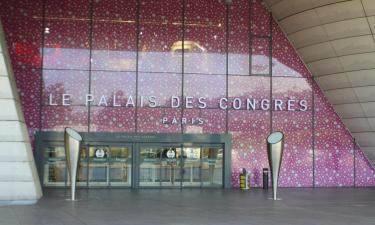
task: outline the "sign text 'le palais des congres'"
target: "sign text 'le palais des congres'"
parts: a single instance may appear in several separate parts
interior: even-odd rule
[[[270,99],[238,98],[231,98],[231,99],[223,97],[216,100],[209,99],[205,97],[195,97],[187,96],[183,97],[175,96],[170,96],[167,107],[173,108],[200,109],[204,109],[208,107],[208,102],[217,101],[217,106],[223,110],[231,109],[236,110],[258,110],[269,111],[271,106],[275,111],[307,111],[308,107],[307,100],[289,99],[287,100],[273,99],[272,105]],[[155,108],[160,106],[162,101],[155,96],[138,96],[138,102],[134,101],[136,97],[130,95],[125,98],[122,96],[116,96],[116,95],[109,97],[105,95],[99,96],[98,97],[91,94],[87,94],[84,96],[85,106],[92,105],[106,107],[133,107],[131,108],[139,107],[143,108],[144,107]],[[66,93],[57,95],[51,94],[50,93],[48,101],[48,106],[70,106],[72,101],[76,96]],[[180,118],[172,117],[173,118],[164,117],[159,120],[164,124],[190,124],[201,125],[207,122],[202,118]]]

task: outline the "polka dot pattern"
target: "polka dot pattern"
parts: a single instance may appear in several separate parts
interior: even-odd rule
[[[32,143],[36,131],[61,131],[67,126],[83,131],[102,132],[179,133],[224,133],[228,130],[232,137],[232,183],[235,188],[239,185],[239,173],[243,167],[251,172],[251,185],[257,187],[262,186],[262,169],[268,166],[265,141],[271,130],[279,130],[285,133],[285,151],[280,177],[280,187],[312,187],[315,174],[315,186],[320,187],[354,186],[375,186],[375,171],[360,148],[354,144],[351,136],[317,85],[311,80],[311,75],[282,31],[274,20],[270,21],[269,13],[261,0],[235,0],[228,10],[228,31],[226,20],[226,6],[219,0],[185,0],[185,11],[183,16],[181,0],[149,1],[139,0],[139,21],[137,21],[137,0],[95,0],[91,1],[63,0],[46,0],[45,25],[43,29],[43,1],[14,0],[0,2],[0,13],[25,118]],[[218,101],[223,97],[228,97],[229,106],[236,97],[243,102],[248,98],[259,100],[273,98],[286,102],[290,99],[303,99],[308,101],[307,112],[287,111],[284,104],[281,111],[247,110],[243,104],[238,111],[230,107],[227,111],[219,108]],[[157,108],[143,107],[125,107],[127,98],[137,96],[156,96],[158,104]],[[171,95],[194,97],[192,109],[170,108]],[[57,106],[48,106],[48,96],[53,93],[59,103],[64,92],[74,96],[69,107]],[[95,105],[103,94],[110,103],[116,95],[120,107]],[[85,94],[90,92],[96,97],[90,108],[85,106]],[[207,109],[198,109],[197,97],[206,97]],[[272,58],[270,66],[270,47],[272,47]],[[271,66],[273,79],[268,75]],[[197,119],[201,119],[205,122],[199,125]],[[139,32],[137,35],[137,22],[139,22]],[[91,6],[93,10],[92,19],[90,13]],[[181,122],[187,118],[186,124]]]

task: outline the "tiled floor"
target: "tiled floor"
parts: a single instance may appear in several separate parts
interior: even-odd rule
[[[0,206],[0,225],[60,225],[65,224],[74,225],[78,224],[107,225],[195,225],[229,225],[233,224],[244,225],[344,225],[352,224],[361,225],[375,225],[375,189],[359,189],[343,188],[339,189],[280,189],[279,194],[281,201],[267,200],[271,191],[267,193],[260,189],[248,191],[208,189],[204,190],[194,189],[165,189],[161,190],[151,189],[132,190],[128,189],[124,190],[116,189],[109,190],[100,189],[80,190],[78,194],[80,200],[76,202],[65,201],[69,193],[64,190],[46,190],[44,196],[36,205],[28,206]]]

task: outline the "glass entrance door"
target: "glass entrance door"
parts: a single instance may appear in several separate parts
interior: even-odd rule
[[[139,187],[180,187],[181,179],[180,163],[181,153],[181,147],[177,146],[168,146],[146,145],[142,145],[139,150],[140,154],[139,179]]]
[[[88,156],[89,160],[89,170],[88,175],[89,179],[89,186],[116,186],[129,187],[131,186],[132,162],[132,150],[131,145],[121,144],[112,144],[108,145],[89,145],[89,152]]]
[[[139,177],[138,181],[140,187],[217,187],[223,187],[223,149],[222,145],[170,145],[148,144],[140,144],[139,151]]]

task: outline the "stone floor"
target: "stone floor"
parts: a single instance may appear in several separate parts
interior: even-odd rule
[[[375,189],[353,189],[349,188],[333,189],[300,189],[280,189],[279,194],[281,201],[268,200],[270,192],[265,192],[261,189],[255,189],[250,191],[207,189],[203,190],[195,189],[143,189],[139,190],[123,189],[100,189],[78,190],[79,201],[75,202],[66,201],[69,193],[62,189],[46,190],[43,197],[37,204],[29,206],[0,206],[0,225],[60,225],[64,224],[75,225],[79,224],[102,225],[207,225],[215,224],[220,225],[315,225],[375,225]]]

